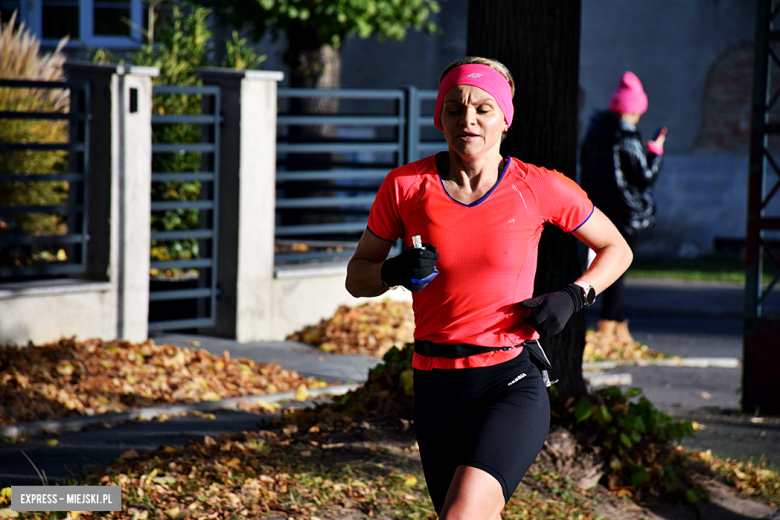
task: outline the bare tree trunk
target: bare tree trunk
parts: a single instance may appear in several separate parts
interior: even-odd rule
[[[581,0],[560,1],[538,0],[471,0],[469,4],[467,54],[497,59],[508,67],[514,78],[516,86],[514,122],[503,145],[503,151],[525,162],[557,170],[573,178],[576,174],[579,56]],[[559,334],[542,342],[554,366],[553,378],[560,378],[557,390],[562,397],[585,395],[586,389],[582,375],[582,358],[585,341],[585,312],[580,312],[572,318],[567,327]],[[581,273],[575,238],[551,226],[543,232],[540,244],[534,294],[541,294],[559,289],[577,278]]]

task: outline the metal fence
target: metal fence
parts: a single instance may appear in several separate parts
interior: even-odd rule
[[[153,130],[152,215],[149,332],[201,328],[215,325],[217,289],[216,278],[218,237],[217,232],[219,178],[220,89],[212,86],[185,87],[179,86],[154,86],[153,91]]]
[[[87,215],[89,116],[88,111],[90,92],[87,83],[0,80],[0,180],[0,280],[7,281],[85,273],[88,242]]]
[[[369,211],[379,185],[390,170],[426,155],[446,149],[446,144],[431,122],[436,91],[421,91],[413,87],[392,90],[344,89],[332,90],[280,88],[278,92],[279,105],[277,149],[276,240],[277,252],[275,259],[276,264],[342,259],[350,256],[356,240],[365,229]]]

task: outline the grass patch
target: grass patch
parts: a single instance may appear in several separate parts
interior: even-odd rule
[[[662,257],[635,258],[631,266],[627,272],[627,276],[633,277],[710,281],[733,282],[745,283],[745,261],[739,257],[724,255],[709,255],[690,259]],[[777,268],[770,262],[765,262],[763,279],[764,283],[769,283],[777,272]]]

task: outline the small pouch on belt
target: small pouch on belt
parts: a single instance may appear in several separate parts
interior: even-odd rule
[[[548,372],[553,368],[542,347],[538,340],[528,340],[523,343],[524,348],[528,349],[531,359],[537,366],[540,370],[545,384],[548,387],[558,382],[558,380],[550,381]]]

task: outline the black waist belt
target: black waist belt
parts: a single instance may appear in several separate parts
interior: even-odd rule
[[[459,358],[500,350],[507,351],[523,345],[523,344],[507,347],[486,347],[467,344],[441,344],[429,341],[415,340],[414,345],[415,353],[429,357],[436,357]]]
[[[548,387],[557,382],[549,379],[548,371],[552,370],[552,366],[543,349],[538,340],[528,340],[518,345],[507,347],[486,347],[467,344],[440,344],[428,341],[415,340],[414,345],[415,353],[425,356],[432,357],[461,358],[469,356],[498,350],[507,351],[521,346],[527,347],[531,360],[540,369],[545,385]]]

